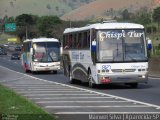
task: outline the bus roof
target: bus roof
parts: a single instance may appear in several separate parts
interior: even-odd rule
[[[115,23],[116,22],[112,23],[98,23],[89,25],[84,27],[76,28],[66,28],[64,32],[64,35],[66,33],[75,32],[87,30],[92,29],[144,29],[144,26],[139,24],[131,23],[117,23],[119,22]]]
[[[28,39],[23,42],[30,42],[28,41],[37,42],[59,42],[59,40],[54,38],[36,38],[32,39]]]

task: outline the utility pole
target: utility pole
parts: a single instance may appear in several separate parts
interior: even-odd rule
[[[71,20],[70,19],[70,29],[72,26]]]
[[[154,1],[151,1],[151,8],[150,6],[151,12],[151,17],[150,15],[151,19],[150,17],[151,21],[151,36],[153,36],[153,9]],[[154,40],[153,39],[155,38],[152,38],[152,50],[151,51],[153,56],[154,52],[153,50],[154,48]]]
[[[28,39],[28,29],[26,24],[26,39]]]

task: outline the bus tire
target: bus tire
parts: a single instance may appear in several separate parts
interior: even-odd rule
[[[88,84],[90,88],[95,88],[96,86],[97,85],[93,83],[93,79],[90,71],[89,69],[88,76]]]
[[[52,74],[57,74],[57,70],[54,70],[50,72],[54,73]]]
[[[130,84],[131,88],[137,88],[138,87],[138,83],[130,83],[129,86]]]

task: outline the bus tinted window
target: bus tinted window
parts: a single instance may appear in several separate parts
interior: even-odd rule
[[[84,32],[83,35],[83,47],[84,49],[87,48],[87,32]]]

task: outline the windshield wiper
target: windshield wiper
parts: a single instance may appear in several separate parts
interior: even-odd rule
[[[126,59],[126,56],[130,58],[133,62],[137,62],[138,60],[129,55],[126,55],[125,57]]]

